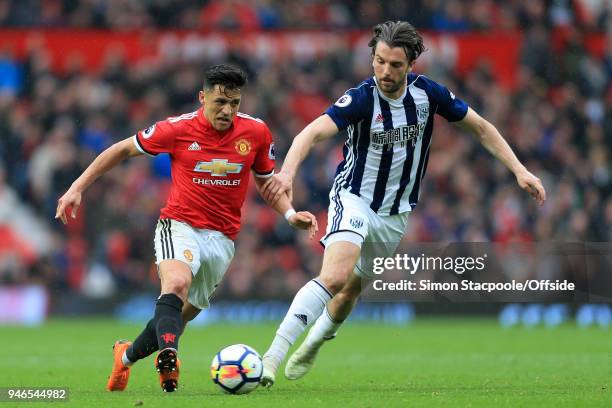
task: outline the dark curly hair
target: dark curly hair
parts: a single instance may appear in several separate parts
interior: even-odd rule
[[[397,47],[403,48],[408,59],[409,63],[411,63],[418,58],[425,49],[422,36],[417,31],[410,23],[403,21],[387,21],[373,27],[373,36],[368,44],[372,49],[372,55],[374,55],[377,43],[382,41],[392,48]]]

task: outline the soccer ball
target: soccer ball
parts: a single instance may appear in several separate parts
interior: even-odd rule
[[[220,386],[225,392],[233,394],[244,394],[252,391],[257,387],[261,378],[263,370],[263,363],[259,354],[252,348],[243,344],[237,344],[226,347],[217,353],[213,359],[211,365],[211,375],[214,383]]]

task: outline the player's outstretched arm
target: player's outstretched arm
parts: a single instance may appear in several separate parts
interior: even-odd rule
[[[523,164],[518,159],[506,141],[495,127],[472,109],[468,108],[467,115],[458,123],[464,128],[468,130],[475,135],[483,146],[494,156],[501,161],[509,169],[513,172],[520,187],[525,190],[537,201],[539,205],[542,205],[546,199],[546,192],[540,179],[527,170]]]
[[[295,212],[287,194],[283,194],[274,204],[263,196],[263,190],[267,184],[271,181],[271,178],[263,178],[255,177],[256,185],[258,190],[268,205],[272,207],[278,213],[285,216],[289,224],[295,228],[309,231],[309,236],[312,240],[318,230],[318,226],[316,218],[314,215],[307,211],[303,211]]]
[[[328,139],[337,134],[339,130],[336,124],[327,114],[323,114],[309,124],[295,137],[283,163],[282,167],[279,173],[273,176],[271,180],[265,185],[262,191],[262,196],[265,200],[274,204],[286,193],[290,201],[292,197],[292,184],[298,169],[302,162],[308,154],[312,146],[317,142]]]
[[[71,207],[71,217],[76,218],[77,212],[81,202],[83,192],[99,177],[114,167],[119,163],[125,159],[143,154],[134,145],[133,136],[114,144],[110,147],[102,152],[73,183],[69,189],[58,201],[55,219],[60,219],[65,225],[67,222],[66,210]]]

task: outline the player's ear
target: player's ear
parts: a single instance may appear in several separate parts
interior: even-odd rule
[[[416,58],[415,60],[410,61],[408,65],[409,65],[409,72],[413,72],[412,71],[414,68],[416,62]]]
[[[205,100],[205,91],[200,89],[198,97],[200,103],[203,105]]]

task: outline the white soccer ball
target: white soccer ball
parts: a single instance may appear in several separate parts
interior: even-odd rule
[[[214,383],[221,387],[225,392],[233,394],[244,394],[252,391],[257,387],[261,378],[263,370],[263,363],[259,354],[252,348],[243,344],[235,344],[224,348],[216,354],[211,363],[211,375]]]

